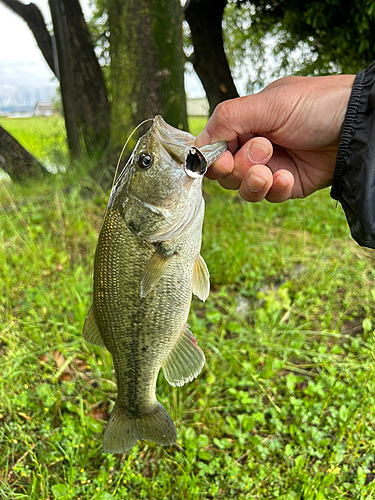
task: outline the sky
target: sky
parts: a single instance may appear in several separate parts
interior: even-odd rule
[[[0,107],[9,104],[10,102],[17,103],[21,100],[26,100],[29,95],[29,100],[32,100],[34,94],[38,95],[38,91],[48,89],[52,95],[56,86],[52,73],[45,62],[27,25],[20,17],[14,14],[2,4],[0,4]],[[48,12],[46,1],[39,5],[44,13]]]
[[[24,21],[0,2],[0,110],[11,103],[14,105],[26,103],[33,105],[39,100],[49,100],[54,94],[57,83],[51,71],[45,62],[30,30]],[[185,74],[185,86],[189,97],[201,97],[205,95],[204,90],[198,78],[195,74]],[[40,8],[49,27],[51,22],[48,4],[48,0],[37,0],[33,2]],[[87,20],[90,15],[90,10],[88,6],[88,0],[80,1]]]

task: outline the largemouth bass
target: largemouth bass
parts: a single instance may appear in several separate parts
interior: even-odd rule
[[[155,394],[158,372],[162,366],[165,378],[173,386],[181,386],[197,377],[204,365],[205,357],[186,323],[193,292],[204,301],[209,293],[209,273],[200,253],[204,206],[202,191],[203,174],[228,146],[224,142],[202,147],[200,151],[194,148],[195,136],[168,125],[160,116],[156,116],[150,129],[139,140],[127,164],[111,192],[95,255],[94,268],[93,302],[83,329],[83,338],[89,342],[106,347],[113,358],[118,390],[117,400],[104,432],[103,447],[105,452],[122,453],[131,449],[139,439],[152,441],[161,445],[171,445],[178,439],[175,425],[163,406],[158,402]]]

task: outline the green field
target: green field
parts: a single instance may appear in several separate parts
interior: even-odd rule
[[[60,116],[56,115],[51,117],[6,118],[0,118],[0,125],[11,134],[30,152],[37,158],[42,161],[48,160],[52,162],[58,157],[65,155],[67,150],[65,142],[66,132],[65,134],[64,119]]]
[[[189,323],[207,357],[206,367],[196,380],[181,388],[171,388],[160,373],[156,395],[177,424],[178,444],[167,448],[141,441],[128,455],[113,456],[102,452],[101,441],[103,429],[116,397],[116,386],[109,355],[103,349],[85,344],[80,334],[91,300],[93,255],[107,198],[99,189],[91,200],[80,198],[81,177],[68,190],[62,173],[43,185],[23,189],[6,182],[0,184],[0,374],[0,499],[64,499],[85,500],[134,499],[277,499],[282,500],[375,499],[375,358],[374,315],[375,286],[374,253],[352,242],[343,213],[325,190],[308,198],[278,205],[245,203],[236,193],[226,192],[215,183],[205,181],[206,212],[202,253],[210,270],[212,290],[206,304],[194,298]]]

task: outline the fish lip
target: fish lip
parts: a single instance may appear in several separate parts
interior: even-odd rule
[[[170,125],[159,115],[154,118],[152,132],[156,139],[163,147],[167,152],[178,164],[183,165],[186,159],[189,148],[194,145],[195,137],[189,133],[178,129]]]
[[[207,163],[207,168],[209,168],[227,149],[227,142],[223,141],[219,141],[211,144],[205,145],[199,148],[201,153],[204,157]]]
[[[163,119],[161,115],[155,115],[153,122],[153,127],[158,131],[160,136],[162,140],[166,141],[167,143],[171,143],[181,145],[188,147],[193,146],[196,138],[188,132],[177,128],[170,125]]]

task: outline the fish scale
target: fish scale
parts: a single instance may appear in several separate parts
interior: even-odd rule
[[[120,454],[132,448],[138,439],[147,439],[162,445],[172,445],[178,436],[171,418],[156,397],[156,383],[161,366],[169,384],[180,386],[196,377],[203,367],[205,358],[186,323],[193,292],[205,300],[209,291],[209,280],[207,268],[200,254],[204,206],[202,195],[202,158],[194,152],[200,163],[196,168],[189,152],[196,138],[166,124],[161,117],[156,117],[150,130],[139,140],[122,176],[112,190],[97,246],[94,263],[93,302],[84,326],[83,335],[87,341],[106,347],[112,356],[116,375],[118,393],[116,403],[106,427],[103,440],[104,451]],[[208,146],[207,153],[212,161],[224,151],[226,144]],[[184,169],[185,163],[189,165],[189,172]],[[190,175],[195,168],[199,174]]]

